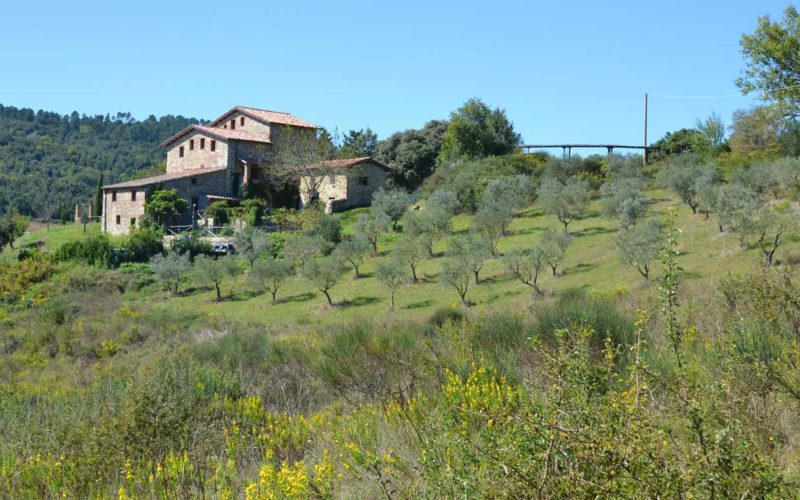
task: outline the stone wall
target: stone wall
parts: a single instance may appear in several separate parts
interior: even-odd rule
[[[104,192],[103,209],[103,231],[113,235],[124,235],[129,233],[132,226],[138,228],[142,216],[144,215],[145,187],[132,188],[115,190],[107,190]],[[136,199],[133,201],[133,193],[136,193]],[[116,192],[116,201],[114,199]]]
[[[239,131],[241,130],[265,140],[270,140],[270,126],[245,115],[239,111],[235,111],[227,116],[225,120],[214,127],[231,129],[231,121],[235,119],[235,130]],[[242,124],[242,118],[244,118],[244,124]]]
[[[371,205],[372,196],[375,191],[385,186],[388,179],[388,173],[382,168],[372,163],[365,163],[347,169],[346,172],[325,176],[319,188],[320,198],[331,211],[340,211],[346,208],[350,208]],[[305,183],[301,182],[300,195],[303,206],[309,203],[309,193],[305,187]],[[366,177],[366,185],[361,181]]]
[[[179,140],[171,144],[167,152],[167,165],[166,172],[171,173],[199,169],[208,169],[226,166],[230,166],[232,153],[227,141],[213,138],[198,131],[191,131]],[[215,151],[211,151],[211,140],[216,140]],[[190,140],[194,140],[194,149],[190,149]],[[180,157],[180,147],[184,148],[184,156]],[[201,149],[201,140],[204,140],[204,147]]]
[[[372,163],[365,163],[355,167],[349,173],[350,180],[348,186],[347,198],[349,207],[367,206],[371,205],[373,193],[380,188],[385,187],[388,180],[388,172],[382,168]],[[362,185],[361,178],[366,178],[366,185]]]

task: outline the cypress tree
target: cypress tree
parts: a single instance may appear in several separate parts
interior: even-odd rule
[[[104,215],[102,214],[103,208],[103,192],[102,187],[104,183],[104,177],[103,173],[100,173],[98,180],[95,194],[94,205],[94,215],[98,217]]]

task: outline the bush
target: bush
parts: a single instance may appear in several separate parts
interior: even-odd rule
[[[127,251],[127,260],[131,262],[148,262],[153,256],[164,253],[163,240],[163,234],[160,230],[153,228],[145,228],[133,232],[129,237],[124,247]]]
[[[55,262],[79,262],[102,267],[111,267],[114,261],[115,252],[107,236],[103,235],[97,236],[89,236],[85,238],[71,241],[66,243],[57,249],[54,255]]]
[[[172,241],[170,250],[181,255],[188,254],[192,262],[199,255],[212,255],[212,250],[211,245],[203,239],[202,233],[198,232],[191,232],[182,234]]]
[[[229,216],[230,208],[228,203],[224,201],[217,201],[208,205],[205,211],[205,217],[213,219],[213,224],[216,226],[221,226],[227,224],[229,221]]]
[[[466,320],[466,316],[463,310],[459,308],[450,306],[447,306],[439,308],[433,312],[428,320],[428,323],[438,328],[447,323],[460,323]]]
[[[536,319],[533,329],[533,334],[544,340],[553,341],[555,337],[555,332],[564,329],[572,329],[576,326],[590,328],[594,331],[591,344],[596,354],[601,353],[605,339],[609,339],[616,346],[629,346],[634,340],[634,322],[616,308],[611,300],[587,296],[581,291],[570,291],[561,295],[558,301],[554,304],[542,307],[535,312]]]

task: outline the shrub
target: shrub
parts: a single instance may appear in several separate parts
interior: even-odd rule
[[[466,316],[463,310],[459,308],[450,306],[445,306],[437,309],[433,312],[428,320],[430,324],[436,327],[441,327],[447,323],[460,323],[466,320]]]
[[[611,300],[588,296],[582,292],[573,290],[560,296],[556,303],[538,308],[535,312],[534,334],[544,340],[554,341],[555,331],[566,329],[573,329],[577,326],[593,330],[591,344],[597,354],[602,351],[604,340],[608,339],[616,346],[629,346],[634,340],[634,322],[616,308]]]
[[[224,201],[217,201],[208,205],[205,211],[205,216],[208,218],[212,218],[215,226],[221,226],[227,224],[229,221],[229,216],[230,208],[228,202]]]
[[[67,242],[57,249],[54,255],[54,259],[58,262],[80,262],[92,265],[104,267],[110,267],[114,261],[114,250],[107,236],[103,235],[91,236]]]
[[[188,254],[192,262],[199,255],[212,255],[212,249],[210,243],[206,240],[201,232],[190,232],[188,233],[184,233],[174,239],[171,244],[170,250],[179,254]]]
[[[143,228],[143,229],[132,232],[125,243],[124,247],[127,251],[127,260],[131,262],[148,262],[153,256],[164,253],[163,239],[163,235],[161,231],[155,228]]]

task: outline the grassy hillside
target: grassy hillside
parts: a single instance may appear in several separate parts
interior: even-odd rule
[[[659,264],[649,282],[619,260],[614,241],[618,223],[599,216],[599,201],[593,201],[588,215],[569,225],[574,237],[558,276],[543,276],[544,298],[504,274],[500,259],[491,260],[482,271],[482,283],[469,289],[470,308],[462,307],[456,292],[438,283],[448,239],[436,243],[436,256],[420,265],[421,282],[400,289],[397,309],[390,310],[387,290],[371,275],[403,233],[385,233],[376,255],[363,266],[363,279],[348,271],[333,289],[334,308],[301,277],[292,278],[272,305],[268,294],[257,294],[242,275],[223,284],[223,300],[216,303],[214,291],[189,282],[175,298],[154,281],[146,263],[106,269],[71,263],[51,263],[43,270],[15,260],[21,248],[43,247],[50,253],[83,235],[81,225],[53,226],[30,232],[0,256],[20,286],[14,301],[0,304],[0,494],[7,496],[158,497],[332,498],[526,496],[538,490],[543,497],[661,496],[786,497],[800,485],[800,452],[795,437],[800,426],[800,351],[797,347],[800,287],[790,265],[799,259],[800,241],[791,236],[778,252],[776,269],[763,273],[758,251],[741,249],[735,235],[718,232],[715,223],[677,203],[672,193],[649,191],[651,218],[676,207],[678,253],[671,271]],[[519,212],[499,245],[501,253],[537,244],[544,229],[562,227],[535,205]],[[453,219],[453,234],[469,230],[468,216]],[[360,210],[341,215],[347,233]],[[678,286],[658,281],[668,271]]]
[[[336,308],[326,308],[324,296],[300,276],[293,277],[280,291],[278,304],[272,305],[268,294],[258,294],[244,277],[226,281],[223,286],[224,301],[216,303],[213,290],[190,288],[176,299],[152,289],[147,295],[130,297],[131,303],[157,307],[172,311],[194,311],[198,309],[233,320],[253,322],[269,325],[316,325],[320,323],[343,322],[356,318],[386,315],[403,319],[424,319],[441,306],[457,306],[460,300],[454,289],[442,287],[437,278],[448,243],[447,239],[436,242],[435,257],[422,262],[419,268],[420,282],[403,287],[397,294],[397,310],[389,311],[388,289],[372,276],[376,266],[389,253],[400,234],[385,234],[379,245],[379,256],[370,258],[362,268],[363,278],[358,279],[352,270],[348,271],[331,291]],[[603,294],[646,296],[656,292],[658,272],[646,282],[633,267],[621,262],[615,244],[618,223],[599,216],[599,201],[592,204],[588,215],[569,226],[574,239],[556,278],[545,272],[541,283],[550,297],[571,288]],[[651,191],[651,217],[663,217],[671,206],[677,211],[680,255],[678,262],[683,269],[686,284],[711,289],[730,274],[758,270],[762,257],[757,249],[745,249],[740,246],[737,237],[729,232],[719,233],[713,220],[701,215],[694,215],[669,192]],[[528,288],[506,274],[499,258],[488,261],[481,274],[481,285],[471,285],[467,296],[475,312],[483,313],[499,307],[523,308],[536,299]],[[519,213],[510,226],[509,235],[500,241],[500,253],[535,245],[544,228],[563,229],[555,218],[542,213],[534,206]],[[81,225],[66,225],[30,233],[21,240],[18,248],[40,242],[52,250],[83,233]],[[791,237],[779,251],[778,261],[794,261],[800,259],[800,248],[796,237]],[[461,215],[453,219],[453,233],[457,235],[469,230],[469,216]],[[351,229],[349,225],[363,208],[343,215],[345,233]],[[95,234],[100,230],[96,224],[89,226],[88,233]]]

